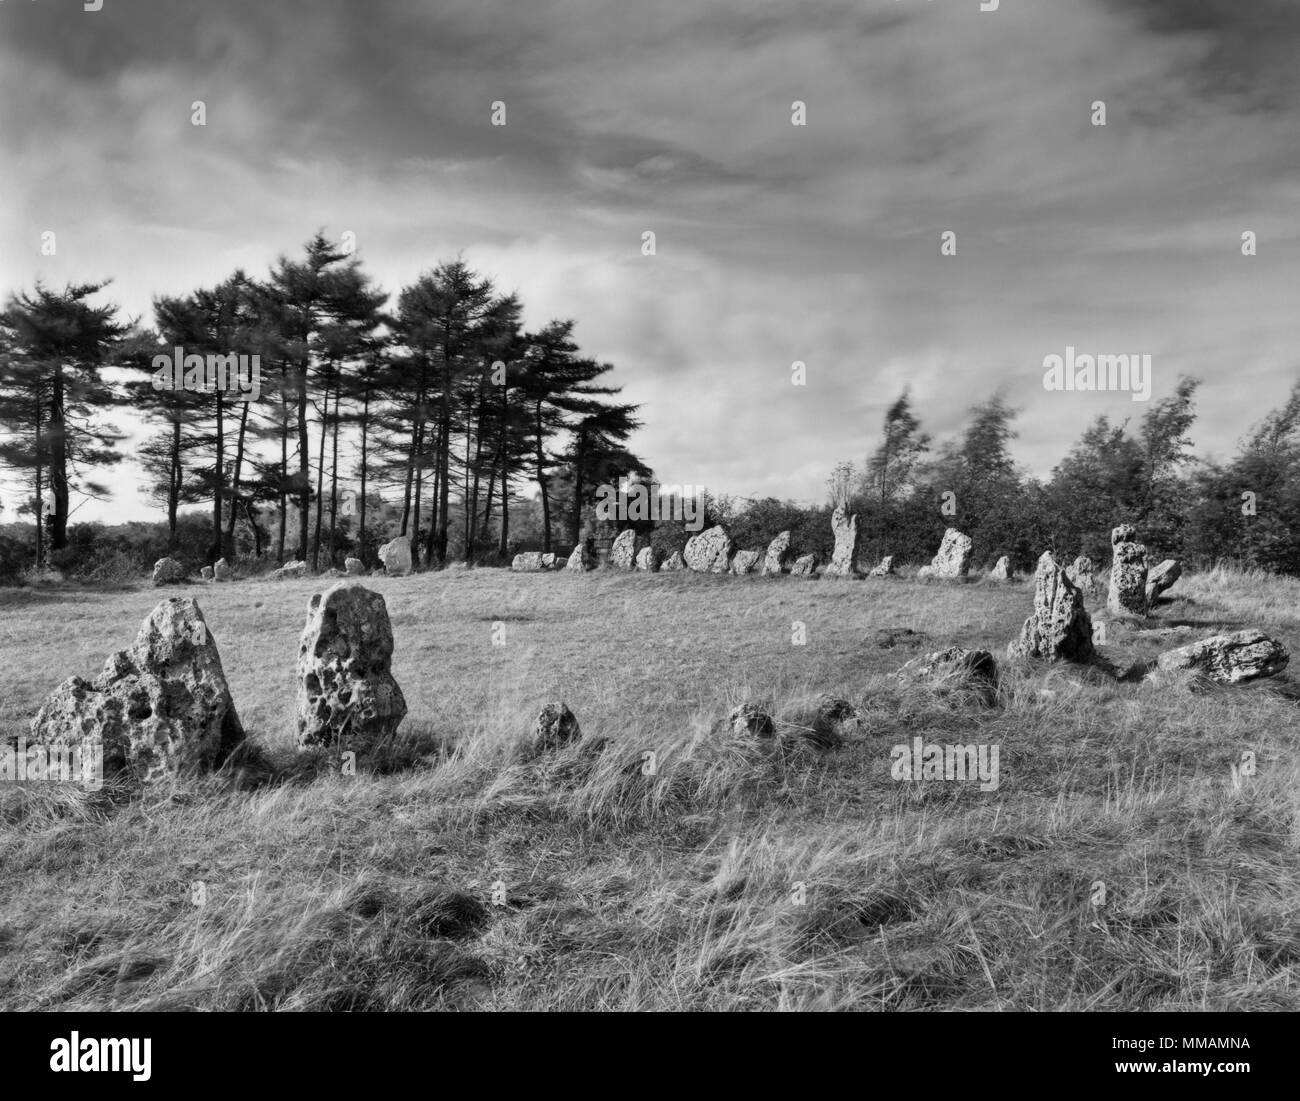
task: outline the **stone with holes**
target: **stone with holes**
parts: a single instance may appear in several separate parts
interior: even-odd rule
[[[756,550],[745,550],[737,552],[732,560],[730,572],[738,577],[753,573],[758,566],[761,556],[761,552]]]
[[[327,746],[340,751],[366,752],[379,741],[395,733],[407,710],[405,699],[392,674],[393,634],[383,595],[354,582],[342,582],[311,598],[298,656],[297,738],[299,747]]]
[[[640,541],[636,532],[632,529],[626,529],[615,538],[610,551],[609,562],[613,568],[629,571],[635,569],[636,557],[639,549]]]
[[[889,555],[882,558],[880,562],[869,573],[869,577],[886,577],[894,575],[894,555]]]
[[[788,569],[791,556],[790,547],[791,535],[790,531],[784,531],[771,541],[767,548],[762,567],[762,576],[774,576],[782,574]]]
[[[244,734],[225,678],[217,646],[196,603],[191,598],[174,598],[161,602],[144,621],[131,648],[113,653],[93,683],[75,676],[63,682],[45,701],[30,726],[31,742],[102,745],[105,774],[124,772],[145,782],[218,765],[243,740]]]
[[[723,574],[728,571],[733,549],[732,542],[725,528],[719,525],[691,537],[686,543],[683,556],[688,568],[697,572]]]
[[[1256,628],[1218,635],[1160,654],[1157,659],[1157,667],[1164,672],[1194,671],[1218,682],[1234,684],[1274,675],[1284,669],[1289,663],[1289,652],[1282,643]]]
[[[1026,619],[1019,638],[1008,646],[1008,656],[1085,662],[1094,656],[1093,633],[1091,619],[1084,606],[1082,591],[1070,581],[1066,571],[1057,564],[1051,552],[1044,552],[1039,561],[1035,576],[1034,613]]]
[[[834,539],[834,547],[831,559],[823,576],[835,578],[853,578],[858,576],[857,564],[860,551],[860,539],[857,515],[849,514],[842,505],[836,507],[832,513],[831,522]]]
[[[553,701],[547,703],[540,709],[535,721],[531,741],[532,748],[536,753],[557,749],[581,738],[581,727],[571,710],[561,701]]]
[[[1147,572],[1145,547],[1136,541],[1136,531],[1132,525],[1124,524],[1112,529],[1112,562],[1107,605],[1110,612],[1115,616],[1145,617],[1148,610],[1146,591]]]
[[[775,733],[775,726],[773,718],[767,707],[761,704],[745,703],[733,708],[726,721],[726,727],[734,737],[767,737]]]
[[[965,578],[968,574],[972,555],[972,541],[970,537],[954,528],[947,528],[938,551],[931,562],[927,576],[943,579],[953,580]]]
[[[184,566],[176,559],[169,557],[164,557],[156,562],[153,569],[152,582],[155,587],[171,584],[181,584],[185,582],[187,575]]]
[[[413,564],[411,542],[408,536],[400,535],[379,547],[378,556],[387,576],[405,576],[411,573]]]

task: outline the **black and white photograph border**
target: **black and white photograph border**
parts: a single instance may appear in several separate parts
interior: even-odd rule
[[[6,1012],[227,1011],[1257,1013],[1300,1010],[1300,684],[1290,654],[1300,642],[1300,188],[1300,5],[1289,0],[542,0],[77,0],[0,0],[0,987]],[[1190,1053],[1115,1042],[1109,1071],[1179,1073],[1248,1073],[1245,1025]],[[51,1070],[109,1069],[94,1038],[54,1050]]]

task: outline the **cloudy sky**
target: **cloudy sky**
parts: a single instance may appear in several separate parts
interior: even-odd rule
[[[1045,474],[1096,413],[1138,418],[1146,407],[1125,395],[1045,392],[1042,359],[1071,345],[1084,352],[1152,354],[1156,399],[1184,372],[1204,379],[1196,436],[1203,455],[1222,455],[1285,394],[1298,373],[1300,5],[1291,0],[1006,0],[984,13],[978,0],[622,0],[274,0],[107,0],[93,13],[72,0],[0,0],[0,291],[112,276],[111,299],[149,321],[151,296],[215,283],[240,265],[255,275],[323,227],[331,238],[352,230],[365,265],[390,292],[457,252],[524,299],[528,326],[574,316],[585,352],[616,364],[616,379],[647,420],[635,445],[666,483],[706,484],[722,492],[821,500],[830,468],[873,447],[884,408],[909,384],[926,429],[938,437],[958,429],[968,408],[1000,388],[1021,411],[1017,457]],[[113,507],[84,507],[77,518],[150,516],[124,470]],[[1244,231],[1258,234],[1258,257],[1241,256]],[[57,233],[57,256],[40,255],[45,230]],[[806,386],[790,385],[794,360],[807,363]],[[941,234],[957,234],[957,256],[941,256]],[[206,103],[207,126],[191,126],[193,101]],[[493,101],[506,103],[506,126],[491,126]],[[793,101],[806,103],[806,126],[792,126]],[[1106,102],[1107,126],[1091,125],[1096,100]],[[641,255],[644,231],[656,233],[656,256]]]

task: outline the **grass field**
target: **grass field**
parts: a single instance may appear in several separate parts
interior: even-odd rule
[[[1012,666],[1001,657],[1032,605],[1032,586],[710,577],[688,574],[575,576],[463,570],[363,582],[385,594],[396,637],[394,672],[410,706],[402,741],[379,771],[347,776],[293,753],[294,659],[309,596],[328,582],[248,582],[174,590],[197,598],[217,641],[243,725],[273,766],[141,791],[0,783],[0,1008],[203,1009],[1300,1009],[1300,695],[1291,674],[1237,689],[1117,681],[1099,668]],[[68,675],[92,676],[166,593],[144,587],[114,591],[0,591],[0,735],[22,734],[46,693]],[[1191,624],[1195,636],[1258,625],[1300,651],[1300,582],[1220,572],[1183,577],[1149,626]],[[899,686],[887,676],[916,654],[954,644],[993,649],[1005,669],[996,707]],[[998,745],[1001,783],[892,780],[890,749],[920,736],[928,742]],[[530,760],[520,747],[541,702],[565,699],[588,734],[609,739],[599,755],[576,747]],[[742,700],[770,701],[783,737],[773,749],[715,733],[714,725]],[[859,706],[839,749],[822,750],[798,739],[827,691]],[[1171,646],[1113,625],[1102,653],[1119,668]],[[929,638],[882,645],[891,628],[912,628]],[[1256,775],[1233,777],[1245,751],[1256,755]]]

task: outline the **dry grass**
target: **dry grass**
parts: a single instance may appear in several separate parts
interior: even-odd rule
[[[394,669],[411,707],[403,738],[378,772],[339,777],[321,760],[292,760],[293,659],[313,581],[193,588],[217,641],[245,726],[271,760],[264,777],[224,775],[148,792],[0,785],[0,1008],[407,1009],[991,1009],[1300,1008],[1299,713],[1289,678],[1235,690],[1122,683],[1098,670],[1007,666],[995,708],[896,685],[887,675],[919,651],[957,644],[1003,650],[1031,605],[1027,586],[738,579],[685,575],[576,577],[463,571],[365,582],[386,595],[397,641]],[[18,733],[59,679],[94,673],[160,598],[151,588],[111,592],[58,588],[0,593],[0,734]],[[1216,572],[1182,579],[1157,612],[1161,624],[1191,623],[1198,634],[1255,623],[1300,647],[1300,582]],[[1001,785],[890,779],[891,748],[914,739],[999,746]],[[533,713],[545,698],[566,699],[588,734],[610,739],[602,754],[575,748],[532,760],[518,750]],[[777,747],[749,746],[714,733],[714,724],[740,700],[770,701],[778,721]],[[827,752],[802,741],[824,692],[848,698],[860,713]],[[1167,645],[1116,625],[1104,655],[1120,669]],[[1247,749],[1257,756],[1257,775],[1235,779],[1230,768]]]

